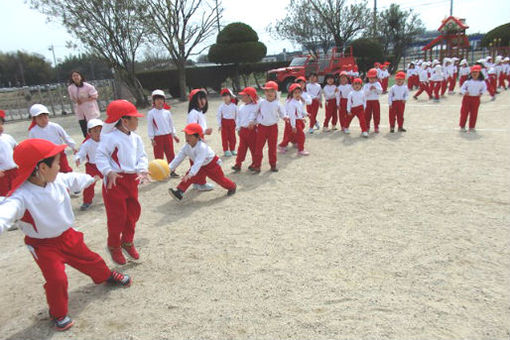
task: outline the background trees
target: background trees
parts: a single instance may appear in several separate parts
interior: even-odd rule
[[[6,53],[0,53],[0,86],[21,86],[48,83],[54,80],[54,73],[50,63],[45,60],[43,56],[32,53],[28,53],[21,51]]]

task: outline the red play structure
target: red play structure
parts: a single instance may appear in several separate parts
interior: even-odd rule
[[[443,20],[441,25],[438,29],[440,35],[424,47],[422,49],[424,52],[424,60],[435,59],[434,47],[439,46],[439,55],[437,59],[441,60],[445,57],[457,57],[461,59],[467,58],[470,45],[468,38],[465,32],[468,27],[465,23],[465,19],[460,19],[453,16],[450,16]]]

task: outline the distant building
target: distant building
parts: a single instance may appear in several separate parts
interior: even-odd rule
[[[264,58],[262,60],[263,62],[286,61],[291,61],[294,57],[299,56],[301,56],[305,53],[303,51],[299,51],[287,52],[285,48],[281,53],[273,55],[268,55]]]

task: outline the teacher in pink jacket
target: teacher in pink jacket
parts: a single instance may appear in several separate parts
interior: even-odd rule
[[[71,100],[74,104],[75,113],[79,121],[80,127],[85,138],[87,134],[87,121],[100,117],[100,111],[97,103],[98,93],[94,86],[86,82],[82,74],[78,71],[72,71],[70,78],[70,84],[68,87],[68,93]]]

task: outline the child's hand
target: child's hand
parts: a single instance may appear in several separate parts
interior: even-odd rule
[[[156,141],[153,139],[151,139],[151,142],[152,146],[156,146]]]
[[[107,189],[111,189],[112,187],[116,185],[116,181],[118,178],[122,178],[123,176],[113,171],[110,171],[107,176],[108,182]]]
[[[4,171],[1,171],[0,169],[0,178],[5,176],[5,175]]]
[[[176,136],[174,135],[173,137],[175,141],[175,142],[179,143],[180,141],[180,139]]]
[[[209,128],[205,130],[205,134],[207,135],[211,135],[212,133],[212,128]]]
[[[184,182],[186,182],[192,178],[187,174],[182,178],[183,183]]]
[[[150,182],[149,175],[149,173],[145,171],[141,172],[140,172],[136,178],[140,183],[141,184],[147,183]]]

